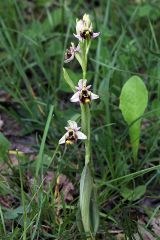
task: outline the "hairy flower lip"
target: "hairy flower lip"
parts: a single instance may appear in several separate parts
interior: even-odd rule
[[[66,50],[65,54],[65,58],[64,63],[67,63],[73,60],[75,56],[76,55],[74,54],[79,52],[80,54],[80,48],[79,43],[77,47],[75,47],[75,44],[71,42],[71,44],[70,48]]]
[[[70,101],[73,102],[79,102],[85,104],[90,103],[92,100],[100,98],[99,97],[99,96],[93,93],[89,90],[91,87],[91,85],[86,86],[87,80],[85,79],[80,79],[78,83],[78,86],[76,88],[77,92],[71,97]]]
[[[68,122],[68,126],[64,128],[67,130],[65,131],[67,131],[59,141],[59,144],[64,144],[64,143],[68,144],[72,144],[76,143],[78,139],[85,140],[87,139],[87,136],[80,131],[79,132],[80,127],[78,127],[76,122],[74,121],[69,120]]]

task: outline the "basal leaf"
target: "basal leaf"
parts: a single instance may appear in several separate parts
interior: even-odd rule
[[[91,231],[90,214],[90,206],[91,196],[93,185],[93,180],[88,165],[86,165],[83,170],[80,182],[80,207],[82,220],[84,229],[86,233],[90,233]]]
[[[140,132],[141,116],[143,115],[148,103],[148,93],[146,88],[142,80],[137,76],[133,76],[126,82],[122,89],[120,97],[120,108],[122,112],[122,114],[125,120],[130,127],[129,129],[130,139],[132,147],[133,152],[133,156],[136,161],[137,157],[138,149],[139,146]]]
[[[91,195],[90,210],[90,215],[92,230],[94,233],[95,234],[96,234],[98,229],[99,223],[99,211],[97,201],[97,190],[95,186],[93,186],[93,190]]]

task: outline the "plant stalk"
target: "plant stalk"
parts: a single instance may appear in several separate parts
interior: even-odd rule
[[[83,132],[86,134],[87,138],[85,142],[85,164],[86,166],[89,162],[90,163],[91,154],[91,150],[90,135],[90,108],[88,104],[81,104],[81,112],[82,128]]]
[[[89,164],[91,156],[91,152],[90,135],[90,108],[89,104],[82,104],[81,102],[81,121],[82,129],[86,135],[87,136],[87,140],[85,142],[85,165]],[[81,43],[82,57],[82,63],[83,79],[86,79],[87,69],[87,57],[90,44],[88,41],[86,41]]]
[[[90,168],[91,156],[91,136],[90,138],[91,133],[90,120],[91,120],[90,107],[88,103],[86,104],[81,103],[80,105],[81,107],[81,122],[82,130],[87,137],[87,138],[85,141],[85,167],[87,164]],[[86,79],[87,69],[87,57],[90,44],[86,41],[83,43],[81,43],[82,59],[82,65],[83,79]],[[86,240],[95,240],[95,238],[90,231],[90,236],[86,238],[88,239]]]

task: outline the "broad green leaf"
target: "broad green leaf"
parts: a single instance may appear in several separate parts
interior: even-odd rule
[[[2,161],[6,160],[7,156],[7,152],[9,149],[11,145],[11,144],[4,135],[0,132],[0,161]]]
[[[130,141],[131,141],[132,148],[134,160],[136,161],[138,152],[139,142],[140,136],[140,132],[141,116],[143,115],[148,103],[148,92],[142,80],[137,76],[133,76],[126,82],[122,89],[120,97],[120,108],[122,112],[122,114],[125,120],[130,127],[129,128]]]
[[[64,68],[63,69],[63,75],[66,82],[73,91],[74,93],[76,91],[75,86],[73,82],[68,74],[67,70]]]
[[[93,179],[91,175],[90,170],[88,165],[86,165],[83,170],[80,182],[80,206],[82,221],[84,229],[86,233],[91,233],[91,229],[90,214],[90,207],[91,195],[93,187]]]
[[[96,234],[98,229],[99,223],[99,213],[97,201],[97,190],[95,186],[93,184],[93,189],[91,197],[90,206],[90,215],[92,230],[94,233],[95,234]]]
[[[124,190],[121,191],[121,195],[122,195],[124,199],[132,201],[135,201],[139,199],[145,194],[146,190],[146,186],[144,185],[140,185],[138,186],[134,189],[130,189],[126,187],[122,189]]]

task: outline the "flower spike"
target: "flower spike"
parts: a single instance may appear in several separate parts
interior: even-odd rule
[[[93,93],[89,90],[91,87],[91,85],[86,86],[87,80],[85,79],[80,79],[78,83],[78,86],[76,87],[77,91],[71,98],[70,101],[73,102],[80,102],[84,104],[89,103],[93,100],[99,98],[99,96]]]
[[[74,121],[69,120],[68,122],[68,126],[66,127],[65,128],[67,132],[64,135],[59,141],[59,144],[72,144],[76,143],[78,139],[85,140],[87,139],[87,136],[80,131],[79,132],[80,127],[78,127],[76,122]]]
[[[65,54],[65,58],[64,62],[67,63],[73,60],[75,56],[75,54],[80,52],[80,49],[79,44],[76,48],[74,44],[75,43],[71,43],[71,44],[70,48],[66,50]]]
[[[95,33],[93,31],[92,23],[88,14],[84,14],[83,19],[77,21],[76,26],[76,34],[73,35],[81,41],[83,40],[95,38],[99,36],[101,32]]]

